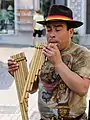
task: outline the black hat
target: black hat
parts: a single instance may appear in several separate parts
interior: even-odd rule
[[[83,22],[79,21],[73,20],[73,14],[71,9],[63,5],[54,5],[50,8],[48,16],[45,21],[38,21],[38,23],[45,25],[48,23],[46,22],[53,21],[64,21],[70,24],[71,27],[74,28],[81,27],[79,26],[83,25]]]

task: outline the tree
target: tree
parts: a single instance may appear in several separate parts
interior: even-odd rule
[[[48,14],[48,11],[51,5],[52,0],[40,0],[40,4],[41,12],[44,16],[46,18]]]

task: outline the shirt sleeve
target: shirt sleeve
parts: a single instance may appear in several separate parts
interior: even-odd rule
[[[90,51],[88,50],[84,50],[86,51],[82,51],[78,52],[78,54],[72,65],[72,71],[73,71],[82,77],[90,78]]]
[[[36,20],[36,14],[33,15],[33,20]]]
[[[33,20],[35,20],[35,16],[33,16]]]

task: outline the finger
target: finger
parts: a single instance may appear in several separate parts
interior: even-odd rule
[[[45,48],[43,50],[44,55],[50,57],[55,54],[54,52],[49,49]]]
[[[9,71],[11,72],[7,71],[14,77],[14,72]]]
[[[55,53],[55,48],[52,46],[48,45],[43,48],[46,49],[50,51],[54,51]]]
[[[19,68],[17,67],[15,67],[13,68],[8,68],[8,72],[11,72],[9,73],[14,72]]]
[[[18,68],[20,66],[16,64],[14,64],[10,65],[12,64],[8,65],[8,68],[11,68],[9,69],[14,68]]]
[[[14,62],[15,60],[11,58],[7,60],[10,61]]]
[[[8,62],[8,66],[14,65],[18,66],[18,63],[13,60],[10,60],[9,58]]]
[[[51,43],[47,46],[54,48],[58,47],[57,46],[57,43]]]
[[[45,51],[43,51],[43,53],[46,57],[50,57],[53,56],[49,53]]]
[[[47,46],[48,47],[44,47],[43,50],[44,51],[48,53],[52,53],[53,52],[53,48],[51,48]]]
[[[57,48],[58,49],[56,45],[57,44],[53,44],[51,43],[47,46],[46,47],[47,49],[51,51],[56,52]]]
[[[13,71],[8,71],[14,78],[14,72],[17,70]]]

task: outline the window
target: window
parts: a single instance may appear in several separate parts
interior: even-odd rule
[[[15,24],[14,23],[14,0],[0,0],[0,34],[9,34],[14,33]]]

